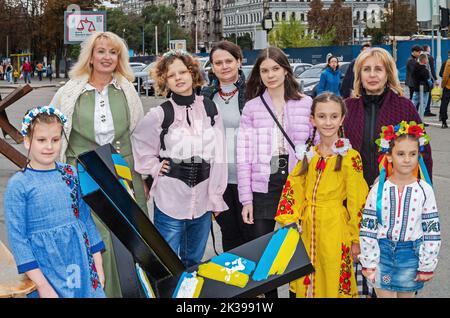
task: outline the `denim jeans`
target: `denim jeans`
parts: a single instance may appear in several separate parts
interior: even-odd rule
[[[207,212],[202,216],[196,219],[185,219],[181,220],[172,218],[157,208],[156,203],[154,206],[154,222],[155,226],[166,241],[179,257],[186,268],[196,265],[200,263],[204,254],[211,227],[212,217],[211,212]]]
[[[425,111],[430,92],[424,92],[423,95],[423,109],[420,109],[420,92],[415,91],[413,95],[412,101],[420,115],[422,117]]]
[[[23,75],[25,83],[27,83],[28,80],[28,83],[31,83],[31,73],[29,72],[23,72]]]

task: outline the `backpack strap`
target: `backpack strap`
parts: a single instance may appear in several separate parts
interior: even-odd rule
[[[174,109],[172,103],[169,101],[167,101],[160,105],[163,110],[164,114],[162,125],[161,124],[162,130],[160,136],[160,142],[161,148],[162,150],[166,150],[164,139],[165,136],[168,132],[169,127],[170,127],[174,120]]]
[[[206,97],[204,97],[203,101],[205,109],[206,112],[208,117],[210,117],[211,122],[211,126],[213,126],[215,125],[215,121],[214,117],[219,114],[216,106],[214,102],[208,98]]]

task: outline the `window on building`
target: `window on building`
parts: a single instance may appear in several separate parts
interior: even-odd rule
[[[285,21],[286,21],[286,13],[284,12],[282,12],[282,20]]]
[[[276,12],[275,15],[275,21],[277,21],[278,23],[279,19],[279,12]]]

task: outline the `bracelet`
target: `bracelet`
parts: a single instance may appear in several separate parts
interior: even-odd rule
[[[418,271],[418,274],[421,275],[432,275],[435,273],[433,271],[429,272],[422,271]]]

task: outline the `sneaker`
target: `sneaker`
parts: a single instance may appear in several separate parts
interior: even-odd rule
[[[431,117],[438,116],[436,114],[429,112],[431,113],[425,113],[424,116],[427,117]]]
[[[429,127],[429,124],[425,123],[424,122],[424,127]]]

